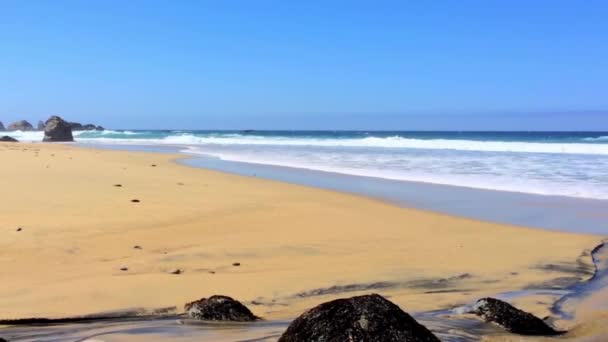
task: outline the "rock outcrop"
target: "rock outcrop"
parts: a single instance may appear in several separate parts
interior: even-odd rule
[[[45,123],[41,120],[40,120],[37,125],[37,130],[42,131],[45,129]]]
[[[473,307],[471,312],[479,316],[487,322],[491,322],[499,325],[508,331],[512,333],[523,335],[550,336],[557,335],[564,333],[555,330],[539,318],[527,312],[520,310],[505,302],[494,298],[483,298],[478,300]]]
[[[71,128],[68,122],[64,121],[63,119],[58,116],[52,116],[46,121],[45,130],[45,134],[43,140],[45,142],[65,142],[74,141]]]
[[[93,124],[86,124],[84,125],[80,123],[76,122],[68,122],[71,127],[73,131],[89,131],[91,130],[102,131],[105,129],[101,126],[97,126]]]
[[[12,131],[18,131],[16,130],[23,131],[31,131],[34,129],[33,127],[28,121],[24,120],[20,120],[11,124],[7,127],[7,130]]]
[[[396,305],[378,294],[368,295],[330,301],[322,304],[304,313],[292,322],[284,334],[280,337],[279,342],[311,342],[332,341],[371,342],[441,342],[435,335]]]
[[[2,122],[0,122],[0,131],[5,131],[5,128]]]
[[[0,142],[18,142],[18,140],[12,137],[8,136],[3,136],[1,137],[0,138]]]
[[[215,295],[209,298],[203,298],[185,305],[185,309],[190,317],[199,320],[222,321],[236,321],[241,322],[258,320],[259,318],[252,313],[249,309],[239,302],[227,296]]]

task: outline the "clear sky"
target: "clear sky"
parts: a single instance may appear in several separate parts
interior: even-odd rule
[[[49,1],[0,0],[0,121],[6,122],[26,117],[33,122],[57,113],[73,121],[89,121],[116,128],[438,129],[608,130],[608,1],[491,1],[252,1],[108,0]]]

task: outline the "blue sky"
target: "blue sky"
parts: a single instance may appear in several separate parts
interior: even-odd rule
[[[71,120],[95,122],[117,128],[441,129],[608,130],[608,1],[316,1],[155,1],[151,0],[55,1],[1,0],[0,5],[0,122],[24,118],[34,121],[58,113]]]

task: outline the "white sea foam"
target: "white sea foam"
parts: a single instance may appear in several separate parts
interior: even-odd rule
[[[598,137],[593,137],[583,138],[582,140],[591,142],[596,141],[608,141],[608,136],[602,136]]]
[[[608,199],[608,171],[604,171],[608,166],[608,157],[596,161],[593,156],[583,155],[563,161],[560,157],[553,155],[526,154],[508,155],[502,153],[480,156],[476,154],[466,156],[455,150],[447,154],[421,153],[414,152],[385,154],[369,153],[344,154],[339,151],[328,152],[305,149],[291,150],[282,148],[270,150],[252,147],[247,149],[231,147],[227,148],[199,147],[191,146],[181,152],[218,157],[223,160],[313,170],[359,176],[468,187],[482,189],[585,198]]]
[[[208,144],[225,145],[301,146],[322,147],[338,147],[397,148],[418,149],[493,152],[534,153],[608,155],[608,144],[570,143],[513,142],[439,139],[412,139],[394,136],[382,138],[375,137],[339,139],[333,138],[297,138],[279,137],[245,136],[236,134],[219,136],[197,136],[190,134],[175,134],[164,138],[156,139],[123,139],[85,138],[81,139],[88,142],[121,143],[158,144],[185,145],[204,145]]]

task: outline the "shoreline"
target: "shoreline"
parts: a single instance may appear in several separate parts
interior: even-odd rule
[[[183,152],[183,146],[164,145],[160,146],[136,145],[78,143],[73,146],[83,146],[87,148],[120,151],[133,151],[179,155],[176,159],[177,164],[200,169],[217,171],[247,177],[264,179],[370,198],[396,206],[482,221],[539,229],[589,234],[608,235],[604,223],[608,218],[608,200],[549,195],[472,188],[468,187],[350,175],[331,172],[261,164],[227,161],[215,157]],[[459,200],[466,197],[466,203]]]
[[[223,175],[214,171],[199,173],[201,169],[192,169],[192,172],[197,174],[197,176],[200,176],[205,173],[208,177],[212,175],[218,179],[225,177],[229,178],[231,180],[225,185],[234,181],[238,182],[240,186],[251,182],[270,187],[278,187],[286,190],[298,192],[299,191],[309,193],[317,199],[324,198],[328,199],[332,198],[331,202],[335,205],[345,205],[340,201],[346,201],[350,203],[358,203],[357,206],[365,204],[365,207],[370,208],[377,208],[373,210],[386,211],[392,213],[391,215],[395,215],[399,216],[407,214],[411,222],[412,217],[417,217],[423,222],[428,218],[436,222],[450,221],[452,225],[460,227],[461,224],[479,226],[487,226],[487,228],[494,227],[493,229],[497,228],[497,232],[490,232],[488,233],[502,234],[506,234],[511,231],[512,230],[518,230],[520,235],[523,232],[532,235],[543,235],[547,238],[551,236],[566,235],[572,239],[575,237],[580,238],[585,237],[585,240],[590,242],[595,239],[599,240],[599,237],[592,235],[587,235],[573,234],[550,232],[541,233],[532,228],[508,226],[502,225],[491,224],[479,221],[472,220],[449,216],[444,214],[439,214],[428,212],[423,212],[419,210],[398,208],[386,203],[380,203],[373,199],[360,198],[357,196],[347,194],[335,193],[327,190],[311,189],[307,189],[303,187],[286,184],[278,184],[274,181],[261,180],[257,179],[251,179],[245,180],[238,178],[241,176],[231,176]],[[166,154],[163,158],[157,154],[152,154],[148,156],[136,156],[132,153],[128,152],[111,152],[107,153],[98,152],[84,148],[82,152],[74,152],[82,147],[74,146],[65,146],[61,147],[52,147],[51,149],[58,155],[68,150],[68,154],[78,154],[80,158],[85,155],[96,154],[104,155],[104,158],[109,158],[111,161],[115,153],[119,157],[121,163],[125,162],[131,159],[138,159],[138,161],[143,160],[147,163],[151,160],[157,160],[162,159],[166,161],[170,161],[172,164],[174,159],[178,159],[184,156],[176,156],[168,157]],[[406,296],[402,298],[407,298],[412,299],[416,296],[427,297],[432,297],[439,298],[444,304],[447,296],[448,302],[453,296],[453,294],[438,293],[436,294],[422,294],[414,289],[412,293],[411,284],[414,282],[426,279],[432,283],[438,281],[442,283],[446,281],[441,279],[447,279],[447,283],[451,282],[450,277],[459,277],[465,273],[454,272],[452,275],[447,278],[443,277],[422,277],[416,280],[416,277],[408,279],[393,279],[399,284],[406,284],[410,281],[410,285],[406,285],[401,289],[391,289],[387,290],[390,294],[395,295],[399,298],[404,295]],[[460,279],[453,284],[449,284],[447,288],[443,288],[440,290],[457,290],[464,291],[465,285],[478,284],[483,284],[484,275],[480,280],[474,279],[479,277],[479,275],[473,272],[472,279],[466,279],[467,277],[462,278],[462,282],[466,284],[460,284]],[[303,300],[304,303],[294,303],[297,310],[311,305],[305,304],[307,303],[317,302],[327,297],[328,294],[324,294],[324,296],[318,297],[312,300]],[[177,169],[189,169],[174,162],[176,170],[171,166],[171,175],[178,175],[182,172],[177,171]],[[537,275],[529,275],[529,280],[537,279],[540,280],[540,275],[547,271],[540,272],[538,275],[536,271],[526,271]],[[42,145],[36,144],[28,147],[33,147],[34,150],[38,149],[38,151],[45,150],[49,148]],[[364,277],[373,281],[383,281],[381,277],[368,275]],[[294,257],[301,257],[302,252],[306,255],[306,254],[311,252],[311,250],[302,250],[302,251],[298,251]],[[346,287],[349,283],[343,280],[341,285],[340,282],[332,284]],[[506,240],[498,240],[506,243],[515,238],[516,235],[511,236],[509,233],[507,234],[512,237]],[[568,274],[558,270],[552,270],[551,273],[560,274]],[[461,230],[461,233],[465,232],[469,229],[462,225],[462,228],[457,228]],[[339,293],[329,294],[329,296],[344,295],[344,292],[337,292]],[[485,230],[480,230],[475,233],[483,235],[487,233]],[[158,166],[163,168],[169,165],[167,164],[159,162]],[[399,233],[399,230],[395,230],[390,234],[403,234],[403,232]],[[497,288],[489,283],[488,288],[495,289]],[[150,170],[149,165],[144,165],[146,171]],[[321,210],[322,207],[314,206],[315,210]],[[545,256],[541,259],[551,259],[551,256]],[[485,291],[473,291],[480,295]],[[442,230],[442,232],[449,235],[449,231]],[[429,304],[417,303],[423,307]],[[281,317],[281,315],[277,316],[271,313],[271,317]],[[296,203],[301,203],[301,198],[295,202]],[[256,191],[260,191],[263,189],[258,187]],[[431,254],[426,256],[432,260]],[[278,257],[282,254],[279,252],[275,258]],[[192,173],[189,171],[183,171],[183,173]],[[273,193],[271,197],[277,196],[277,194]],[[369,291],[369,288],[367,288],[361,291]],[[308,288],[309,291],[316,289],[314,288]],[[188,249],[188,246],[183,246],[182,248]],[[582,249],[588,249],[592,246],[589,246]],[[133,166],[133,164],[129,164],[129,168]],[[357,294],[355,290],[352,295]],[[532,307],[528,302],[526,305]],[[399,293],[405,291],[406,293],[399,294]],[[0,148],[5,147],[0,144]],[[351,242],[356,244],[356,240]],[[525,239],[520,242],[525,243]],[[343,256],[337,255],[337,257],[345,257]],[[318,284],[322,284],[324,282],[318,282]],[[274,298],[281,298],[279,295],[279,297],[275,296]],[[198,178],[194,176],[193,180]],[[574,254],[580,253],[580,250]],[[187,269],[186,276],[189,273]],[[403,303],[403,300],[397,301]],[[24,146],[21,144],[20,149]],[[335,202],[334,203],[334,199],[339,201]],[[427,300],[434,301],[431,299],[425,299]],[[381,240],[385,242],[389,240]],[[281,251],[286,253],[286,250]],[[382,263],[377,264],[382,266]],[[406,306],[411,308],[411,305]],[[158,177],[157,181],[161,179]],[[305,257],[312,257],[309,255]],[[391,280],[389,276],[387,279]],[[359,283],[364,285],[366,283]],[[293,312],[295,310],[288,310]],[[111,155],[111,158],[107,157]],[[94,161],[97,158],[93,158]],[[143,203],[146,203],[145,199]],[[397,212],[401,212],[398,215]],[[259,218],[261,216],[255,216]],[[28,229],[26,226],[26,232]],[[564,238],[560,238],[560,241]],[[427,255],[427,252],[423,253]],[[508,288],[507,286],[502,288]],[[484,292],[488,294],[488,291]],[[408,299],[406,302],[410,302]],[[272,312],[275,309],[271,309]],[[140,170],[143,172],[144,169]],[[447,273],[441,272],[445,274]],[[489,293],[491,293],[490,289]]]

